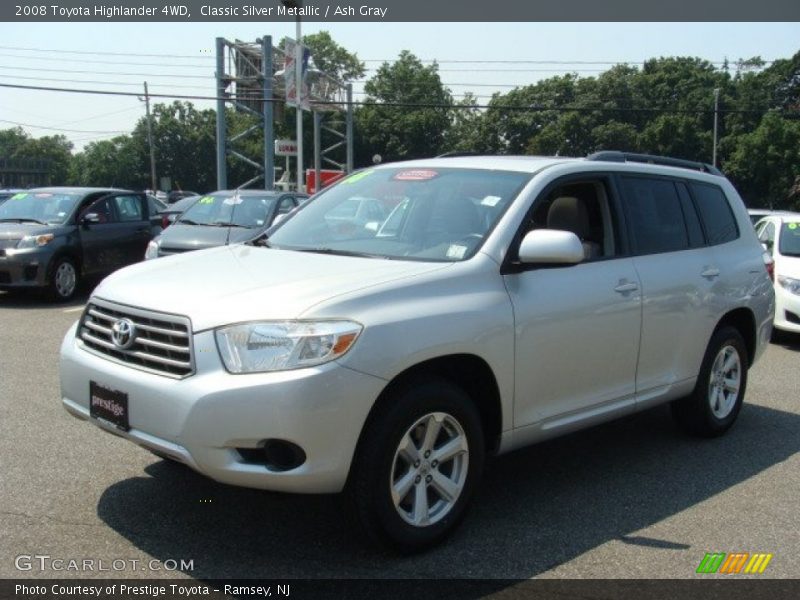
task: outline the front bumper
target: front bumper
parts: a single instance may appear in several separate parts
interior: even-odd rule
[[[51,257],[52,253],[37,249],[25,250],[5,249],[0,251],[0,289],[38,287],[47,286],[47,266]]]
[[[784,288],[777,281],[775,285],[776,306],[774,322],[774,327],[783,331],[800,333],[800,296],[792,293]]]
[[[264,374],[232,375],[226,372],[219,358],[211,330],[194,335],[196,374],[180,380],[149,373],[114,362],[85,349],[81,341],[76,339],[73,325],[62,343],[60,368],[62,404],[69,413],[140,445],[183,462],[200,473],[220,482],[254,488],[303,493],[333,493],[343,489],[361,430],[371,407],[386,384],[384,380],[331,363],[314,368]],[[123,433],[89,416],[89,381],[128,394],[130,430]],[[235,448],[258,448],[268,439],[286,440],[300,446],[307,456],[304,464],[287,471],[278,471],[246,460]]]

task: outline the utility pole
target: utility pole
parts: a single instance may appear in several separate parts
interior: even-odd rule
[[[712,166],[717,167],[717,152],[718,130],[718,120],[719,98],[720,88],[714,88],[714,110],[713,135]]]
[[[155,160],[155,149],[152,131],[152,119],[150,109],[148,86],[146,80],[144,83],[144,94],[146,106],[147,124],[148,139],[150,155],[151,188],[154,195],[158,189],[157,184]]]
[[[302,95],[302,71],[303,51],[301,31],[301,19],[298,8],[302,7],[302,1],[297,2],[298,13],[296,19],[295,69],[296,83],[296,125],[297,147],[297,192],[304,192],[303,139],[303,124]]]

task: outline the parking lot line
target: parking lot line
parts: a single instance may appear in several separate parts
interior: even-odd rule
[[[61,312],[67,313],[70,313],[82,311],[85,307],[85,305],[81,305],[81,306],[65,309]]]

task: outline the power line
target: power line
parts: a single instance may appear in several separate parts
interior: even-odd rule
[[[25,60],[36,60],[52,62],[68,62],[72,63],[76,62],[94,64],[122,65],[133,66],[175,67],[182,68],[199,68],[206,69],[213,68],[213,65],[206,64],[202,65],[166,63],[160,62],[142,62],[94,60],[83,58],[62,58],[46,56],[26,56],[11,54],[0,53],[0,57],[13,58],[17,58]]]
[[[708,108],[692,109],[667,108],[577,107],[562,106],[556,107],[532,105],[474,104],[468,105],[428,103],[357,101],[352,103],[355,106],[364,106],[410,108],[474,109],[484,109],[538,112],[600,112],[623,113],[664,113],[691,114],[714,113],[713,109]],[[133,92],[50,87],[0,83],[0,87],[19,89],[102,95],[123,96],[140,96]],[[183,100],[218,100],[217,96],[184,95],[172,94],[148,94],[153,97]],[[719,113],[734,114],[763,114],[768,110],[740,109],[720,109]],[[276,103],[283,103],[282,99],[247,98],[251,101],[266,101]],[[319,105],[342,105],[342,102],[328,101],[315,101]],[[782,113],[794,115],[792,111],[781,110]],[[235,99],[230,97],[222,97],[225,101]]]
[[[70,73],[80,74],[103,75],[125,76],[175,78],[184,79],[214,79],[214,75],[205,75],[207,76],[195,75],[163,74],[143,73],[120,72],[112,71],[111,72],[79,70],[55,69],[40,68],[18,67],[0,66],[0,69],[9,70],[17,70],[43,72]]]
[[[127,133],[127,131],[121,130],[107,130],[103,131],[91,130],[84,130],[68,129],[35,125],[7,120],[0,119],[0,122],[20,126],[28,127],[38,129],[43,129],[57,131],[79,133],[108,134],[120,134]]]
[[[521,64],[554,65],[642,65],[653,58],[636,61],[606,60],[595,60],[591,61],[579,60],[529,59],[504,59],[500,60],[470,59],[418,59],[421,63],[454,64]],[[214,60],[216,56],[210,55],[151,54],[141,53],[98,51],[84,51],[8,46],[0,46],[2,50],[82,55],[162,58],[199,59]],[[398,58],[389,58],[385,59],[359,59],[360,62],[369,63],[373,62],[388,63],[396,62]],[[726,61],[704,61],[714,65],[722,65],[726,64],[735,66],[739,60],[728,60]],[[763,60],[764,64],[771,64],[781,59],[774,60]]]
[[[125,82],[101,80],[86,80],[66,79],[46,77],[47,78],[21,76],[13,75],[14,79],[33,81],[70,83],[79,84],[112,85],[141,87],[141,82]],[[164,87],[186,89],[194,89],[198,90],[207,89],[214,86],[185,85],[166,83],[154,83],[154,87]],[[0,72],[0,77],[4,76]]]
[[[215,60],[215,56],[194,55],[158,54],[128,53],[130,52],[115,52],[103,51],[99,52],[93,51],[83,51],[56,49],[48,49],[24,47],[0,46],[0,49],[6,50],[19,51],[42,52],[65,54],[88,55],[126,56],[125,57],[131,56],[155,58],[168,58],[207,59]]]

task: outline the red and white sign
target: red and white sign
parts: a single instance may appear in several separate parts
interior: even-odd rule
[[[297,145],[296,141],[292,140],[281,140],[279,139],[274,141],[275,149],[275,156],[297,156]]]

